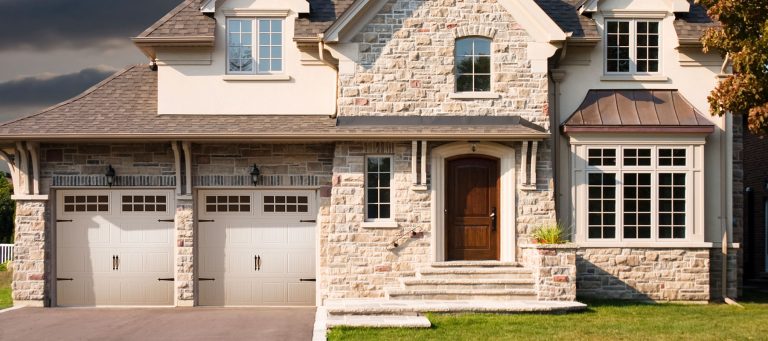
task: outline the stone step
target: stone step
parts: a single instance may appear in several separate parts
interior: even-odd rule
[[[326,328],[331,328],[340,326],[357,327],[382,328],[429,328],[432,326],[430,321],[425,316],[415,315],[374,314],[371,315],[342,314],[329,315],[326,320]]]
[[[532,278],[516,278],[510,279],[506,278],[500,279],[489,279],[485,278],[479,279],[471,279],[431,278],[427,279],[421,278],[403,278],[400,280],[402,288],[411,290],[424,289],[534,289],[534,282]]]
[[[439,267],[435,268],[425,268],[421,269],[417,272],[416,277],[425,279],[432,278],[465,279],[495,279],[532,278],[532,272],[528,269],[520,267],[493,267],[489,268],[467,267],[458,267],[444,268]]]
[[[394,300],[534,300],[537,298],[535,290],[531,289],[424,289],[420,290],[400,289],[391,289],[386,291],[388,298]]]
[[[465,312],[484,313],[559,313],[585,310],[587,306],[583,303],[575,302],[523,300],[508,301],[488,300],[473,300],[469,301],[453,300],[398,300],[376,299],[330,299],[325,301],[323,308],[329,318],[334,315],[391,315],[433,312],[438,313],[461,313]]]
[[[430,264],[431,267],[436,268],[442,268],[465,267],[522,267],[519,263],[515,262],[488,261],[446,261],[444,262],[434,262]]]

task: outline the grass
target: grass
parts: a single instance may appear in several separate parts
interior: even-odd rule
[[[5,268],[0,271],[0,309],[11,307],[13,304],[11,293],[11,289],[12,273]]]
[[[508,315],[475,314],[453,315],[428,314],[428,318],[433,322],[433,328],[421,330],[407,329],[334,328],[328,335],[328,340],[438,340],[443,341],[456,340],[655,340],[762,340],[768,335],[768,294],[753,294],[742,303],[744,308],[719,304],[701,305],[655,304],[609,301],[586,302],[590,306],[586,312],[560,315],[538,315],[530,314]]]

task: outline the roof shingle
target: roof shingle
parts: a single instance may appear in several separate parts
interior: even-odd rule
[[[563,31],[572,33],[572,37],[579,38],[599,38],[596,24],[592,19],[580,14],[578,10],[584,0],[534,0],[544,11]]]
[[[214,37],[216,23],[213,17],[203,14],[200,10],[203,0],[185,0],[179,5],[139,35],[138,38],[201,37]]]
[[[315,38],[317,34],[325,32],[356,0],[309,0],[310,8],[310,13],[299,17],[295,23],[295,38]]]

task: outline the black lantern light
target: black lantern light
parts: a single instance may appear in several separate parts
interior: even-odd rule
[[[258,167],[254,164],[252,167],[251,171],[250,173],[253,184],[256,185],[259,183],[260,173],[260,171]]]
[[[105,175],[108,186],[113,186],[115,180],[116,174],[114,168],[109,164]]]

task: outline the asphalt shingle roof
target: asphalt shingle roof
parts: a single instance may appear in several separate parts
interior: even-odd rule
[[[578,9],[584,0],[534,0],[554,22],[565,32],[573,32],[572,37],[581,38],[596,38],[600,37],[595,22],[590,18],[579,14]]]
[[[213,17],[203,14],[200,10],[203,0],[186,0],[160,19],[154,24],[141,33],[137,38],[156,38],[179,37],[198,37],[202,36],[209,37],[214,37],[216,21]]]
[[[78,96],[39,113],[0,125],[0,139],[12,140],[22,138],[143,138],[155,136],[159,138],[180,137],[209,138],[319,139],[331,140],[340,138],[357,139],[373,138],[396,139],[406,139],[428,136],[450,139],[465,137],[490,138],[524,136],[548,136],[541,128],[520,122],[520,118],[512,117],[503,124],[364,124],[343,125],[328,116],[312,115],[233,115],[157,115],[157,74],[146,65],[137,65],[121,71]]]
[[[695,40],[696,41],[700,40],[705,31],[710,28],[719,26],[720,24],[712,20],[707,14],[707,10],[702,5],[694,3],[694,0],[689,0],[691,5],[689,13],[681,13],[677,15],[674,25],[679,39],[685,41]]]
[[[309,0],[310,8],[310,13],[307,15],[303,15],[296,20],[295,27],[295,38],[317,37],[317,34],[325,32],[356,0]]]

